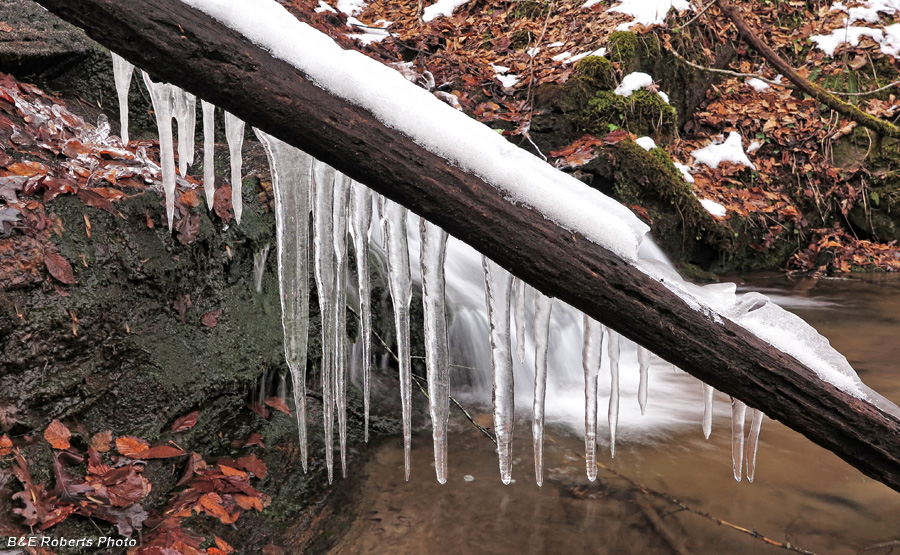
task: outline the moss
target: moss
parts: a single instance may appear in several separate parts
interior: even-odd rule
[[[627,97],[621,96],[607,90],[598,92],[589,102],[583,114],[582,121],[585,132],[597,135],[605,134],[613,126],[624,128],[633,133],[640,135],[654,134],[664,137],[671,137],[676,133],[678,117],[675,108],[665,102],[658,94],[645,90],[640,90]]]
[[[550,4],[545,2],[526,0],[524,1],[520,1],[513,14],[515,18],[520,18],[533,19],[546,16],[548,9],[549,11]]]
[[[521,50],[529,46],[535,39],[534,33],[527,29],[521,29],[516,31],[510,35],[510,48],[517,50]]]
[[[656,60],[660,57],[661,51],[659,40],[655,35],[649,34],[640,36],[627,31],[619,31],[610,35],[608,41],[608,55],[611,61],[616,63],[623,74],[627,74],[642,69],[651,69],[655,64]]]
[[[594,89],[603,90],[613,89],[616,85],[615,76],[615,70],[611,62],[607,58],[596,56],[588,56],[579,61],[576,65],[574,69],[573,75],[591,85]]]

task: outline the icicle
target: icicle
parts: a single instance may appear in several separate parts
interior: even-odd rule
[[[241,172],[242,164],[242,148],[244,133],[244,122],[227,111],[225,113],[225,131],[230,153],[231,179],[232,195],[232,204],[236,222],[240,224],[242,212],[242,176]],[[331,184],[328,185],[329,193],[331,190]]]
[[[583,366],[585,385],[585,446],[587,477],[592,482],[596,480],[597,475],[596,452],[597,441],[598,385],[604,329],[602,325],[584,314]]]
[[[335,396],[338,415],[340,451],[342,468],[342,476],[346,478],[347,404],[346,400],[347,358],[346,307],[347,245],[350,178],[338,172],[335,176],[334,187],[333,218],[333,239],[335,258],[335,321],[337,325],[335,331],[335,359],[336,363],[334,377]]]
[[[352,225],[351,230],[356,258],[360,312],[360,332],[359,336],[362,341],[363,361],[364,419],[364,441],[368,441],[369,410],[370,386],[369,382],[371,367],[371,289],[369,267],[369,242],[372,214],[371,192],[365,185],[355,182],[352,185],[351,201]]]
[[[174,103],[173,116],[177,122],[178,134],[179,172],[182,176],[186,175],[187,167],[193,164],[196,120],[196,97],[192,94],[173,86],[174,96]]]
[[[176,180],[172,125],[172,119],[174,100],[172,86],[164,83],[154,83],[146,72],[142,72],[143,79],[151,97],[158,128],[160,151],[160,161],[168,227],[171,233],[173,223]]]
[[[201,101],[203,117],[204,141],[204,159],[203,163],[204,171],[204,190],[209,211],[213,209],[215,188],[214,153],[214,147],[215,143],[214,134],[215,125],[214,120],[215,106],[205,101]],[[272,162],[271,157],[269,162],[271,168]],[[275,171],[272,170],[274,180]],[[257,131],[258,138],[261,132]],[[300,155],[307,156],[301,152]],[[306,188],[308,193],[308,184]],[[307,160],[307,164],[311,163]]]
[[[650,360],[650,352],[642,346],[638,345],[637,350],[637,354],[640,372],[640,378],[638,394],[638,399],[642,415],[645,413],[648,394],[648,384]]]
[[[526,311],[525,282],[517,278],[514,278],[515,298],[515,310],[516,332],[517,358],[521,364],[525,362],[525,325]]]
[[[306,370],[309,320],[309,231],[310,187],[312,160],[310,156],[258,130],[254,130],[265,149],[270,164],[275,201],[275,210],[279,285],[281,294],[282,320],[284,335],[285,358],[292,376],[293,394],[300,441],[300,450],[304,473],[308,468],[306,413]],[[213,106],[203,102],[204,115],[210,107],[210,125],[212,120],[211,114]],[[211,195],[207,189],[209,204],[212,208]],[[211,157],[212,147],[207,145],[209,154],[204,155]],[[204,126],[206,134],[207,120],[204,116]],[[207,136],[211,140],[212,134],[211,129]]]
[[[732,398],[732,451],[733,473],[735,480],[739,483],[742,479],[742,465],[744,446],[744,425],[746,410],[746,405],[738,399]]]
[[[265,266],[270,248],[271,245],[267,243],[264,247],[254,254],[253,271],[254,290],[258,293],[262,293],[262,283],[264,275]]]
[[[610,329],[609,334],[608,353],[610,360],[611,386],[610,392],[608,416],[610,435],[610,443],[611,457],[615,458],[615,449],[616,435],[619,412],[619,362],[620,352],[619,341],[620,337],[618,333]]]
[[[544,413],[546,393],[547,363],[550,327],[550,321],[553,299],[547,297],[535,290],[535,314],[533,326],[535,345],[535,379],[533,409],[533,421],[532,425],[534,449],[536,483],[541,487],[543,482],[543,443]]]
[[[704,410],[702,427],[705,438],[709,439],[711,432],[713,416],[713,398],[714,388],[711,386],[706,384],[702,384],[704,403]]]
[[[446,483],[447,461],[447,425],[449,417],[449,349],[445,308],[445,291],[444,262],[446,253],[447,233],[437,226],[422,219],[420,224],[421,240],[421,266],[424,312],[424,326],[429,400],[433,431],[435,469],[438,482],[442,484]]]
[[[326,462],[329,484],[333,479],[333,411],[334,407],[333,392],[334,369],[336,364],[334,340],[336,336],[337,323],[335,319],[335,264],[333,235],[334,169],[320,161],[314,161],[313,168],[315,197],[314,214],[314,256],[315,274],[322,325],[322,383]]]
[[[758,440],[764,415],[762,411],[750,408],[751,425],[747,440],[747,445],[745,451],[746,456],[747,478],[750,483],[754,482],[757,451],[758,445]]]
[[[411,423],[411,376],[409,308],[411,297],[411,286],[408,245],[406,228],[407,208],[386,199],[383,212],[386,224],[386,238],[388,250],[389,284],[394,310],[400,372],[400,381],[404,438],[405,479],[409,480],[410,466]]]
[[[510,306],[513,276],[504,269],[483,256],[483,263],[485,271],[486,297],[490,326],[491,354],[493,377],[493,423],[498,446],[500,472],[502,482],[508,485],[511,481],[512,457],[512,442],[513,438],[515,401],[514,396],[514,378],[511,354],[510,319]]]
[[[128,98],[133,74],[134,66],[129,62],[115,53],[111,52],[113,64],[114,81],[116,88],[119,105],[120,123],[120,136],[124,145],[129,144],[129,113]]]

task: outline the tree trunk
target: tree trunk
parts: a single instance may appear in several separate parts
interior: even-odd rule
[[[169,81],[237,115],[245,121],[305,151],[449,231],[547,295],[561,299],[639,343],[712,386],[759,409],[840,456],[867,475],[900,492],[900,422],[870,404],[853,397],[820,380],[813,371],[732,322],[717,323],[692,308],[665,287],[604,248],[553,223],[536,211],[507,201],[499,190],[475,175],[468,174],[380,123],[369,113],[317,87],[303,73],[246,40],[243,36],[176,0],[148,2],[112,0],[39,0],[45,7],[86,30],[91,37],[151,73],[155,79]]]

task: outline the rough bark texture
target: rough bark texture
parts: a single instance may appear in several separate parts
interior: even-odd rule
[[[638,342],[720,390],[745,401],[839,455],[862,472],[900,491],[900,422],[818,379],[811,370],[729,321],[719,325],[688,306],[669,291],[605,249],[546,220],[540,213],[508,203],[493,186],[452,166],[374,119],[370,114],[317,88],[299,71],[243,39],[240,35],[176,0],[122,2],[118,0],[40,0],[48,9],[86,29],[89,35],[160,79],[169,81],[227,109],[251,124],[304,150],[448,230],[546,294],[560,298]]]

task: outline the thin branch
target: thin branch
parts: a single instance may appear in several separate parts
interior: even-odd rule
[[[877,93],[899,85],[900,85],[900,81],[896,81],[889,84],[874,90],[861,92],[844,92],[828,91],[832,93],[831,94],[843,96],[852,96],[854,97],[865,96]]]
[[[711,7],[717,2],[715,0],[711,0],[707,5],[700,10],[697,14],[685,23],[677,27],[672,28],[671,31],[678,31],[690,25],[700,17]]]
[[[694,63],[688,60],[673,48],[669,51],[681,62],[695,69],[706,72],[715,73],[736,77],[756,78],[770,85],[788,88],[794,88],[790,83],[778,82],[769,79],[761,75],[752,73],[743,73],[734,71],[703,66]]]

